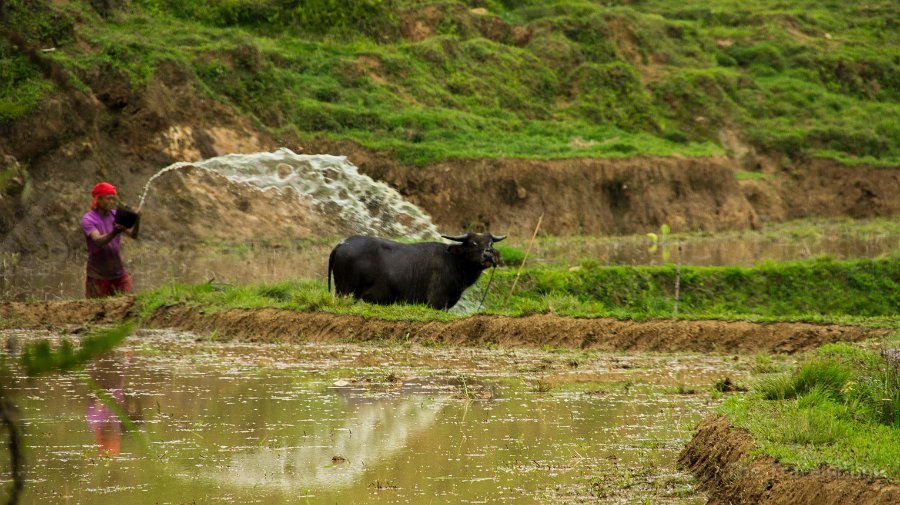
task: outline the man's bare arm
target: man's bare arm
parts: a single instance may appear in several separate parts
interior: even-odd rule
[[[90,232],[89,236],[94,242],[97,246],[102,247],[106,245],[111,241],[119,234],[125,229],[120,225],[116,224],[111,232],[106,234],[102,234],[96,229]]]

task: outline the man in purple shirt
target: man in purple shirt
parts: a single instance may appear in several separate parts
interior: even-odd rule
[[[81,223],[86,239],[88,254],[86,270],[85,297],[90,298],[110,296],[120,293],[131,293],[133,289],[131,277],[126,271],[121,257],[120,236],[122,232],[136,239],[138,235],[140,219],[129,229],[115,222],[117,202],[115,187],[110,184],[103,182],[96,185],[92,191],[92,210],[83,216]]]

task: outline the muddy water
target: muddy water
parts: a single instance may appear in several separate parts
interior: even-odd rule
[[[613,265],[646,265],[675,263],[679,256],[677,244],[681,245],[681,263],[689,265],[733,265],[750,266],[764,260],[779,261],[797,260],[826,255],[839,259],[875,257],[900,250],[900,226],[884,221],[856,221],[816,222],[804,221],[778,225],[760,232],[727,233],[661,238],[654,250],[649,238],[643,235],[612,237],[544,237],[536,241],[527,264],[561,264],[576,265],[586,259]],[[286,279],[307,278],[325,280],[328,252],[341,238],[293,244],[280,247],[250,245],[228,248],[204,248],[181,250],[126,241],[125,248],[126,264],[132,274],[137,292],[155,289],[170,282],[195,283],[210,281],[237,283],[278,282]],[[0,255],[0,299],[44,299],[77,298],[82,297],[84,277],[84,251],[66,257],[42,258]],[[530,237],[510,237],[505,243],[526,251]]]
[[[700,420],[721,400],[710,394],[710,384],[723,377],[747,381],[748,358],[692,355],[618,355],[594,353],[342,345],[266,345],[211,342],[191,335],[140,331],[115,352],[80,372],[35,380],[7,379],[24,424],[28,481],[22,503],[146,504],[165,503],[568,503],[597,502],[703,503],[706,499],[694,491],[691,477],[675,468],[676,455]],[[0,341],[15,335],[20,341],[55,335],[5,331]]]
[[[900,250],[900,222],[882,221],[819,221],[807,220],[772,225],[759,232],[723,232],[712,234],[687,234],[664,236],[657,231],[657,241],[655,245],[648,236],[640,235],[613,237],[572,237],[546,238],[535,245],[536,262],[557,262],[576,263],[584,259],[592,259],[603,264],[624,265],[652,265],[677,263],[679,256],[683,264],[701,266],[752,266],[764,261],[784,262],[826,256],[838,259],[873,258]]]

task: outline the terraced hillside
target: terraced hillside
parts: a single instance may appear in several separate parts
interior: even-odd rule
[[[446,228],[491,228],[526,233],[544,211],[546,233],[629,233],[666,223],[677,229],[716,229],[756,227],[760,222],[812,215],[868,217],[900,214],[900,150],[900,39],[895,2],[729,2],[445,1],[234,0],[229,2],[157,0],[56,1],[10,0],[0,6],[4,38],[0,44],[0,150],[3,155],[0,225],[4,250],[62,250],[71,239],[70,226],[83,205],[85,189],[96,179],[113,179],[131,200],[151,174],[172,162],[286,146],[299,151],[346,155],[366,173],[389,182]],[[162,220],[145,231],[151,241],[179,237],[179,228]]]

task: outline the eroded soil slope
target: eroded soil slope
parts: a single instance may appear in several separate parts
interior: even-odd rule
[[[812,216],[867,218],[900,214],[900,168],[847,167],[828,160],[783,161],[756,155],[750,164],[758,174],[758,179],[738,181],[737,173],[749,161],[730,157],[710,158],[656,158],[536,160],[511,159],[446,161],[429,167],[408,167],[344,142],[322,142],[311,146],[314,151],[343,153],[366,174],[396,188],[405,198],[426,210],[443,230],[480,229],[529,237],[542,214],[541,231],[553,235],[597,235],[643,233],[667,223],[673,231],[745,229],[757,228],[764,220],[780,221]]]

